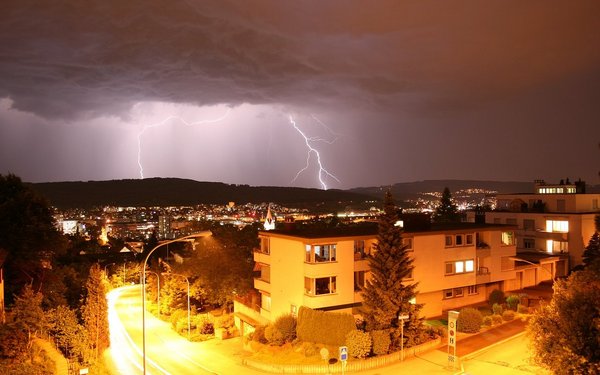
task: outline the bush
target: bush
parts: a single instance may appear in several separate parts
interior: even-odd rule
[[[492,321],[494,325],[496,324],[500,324],[504,321],[503,320],[501,315],[492,315]]]
[[[493,314],[496,315],[501,315],[503,312],[503,308],[500,304],[496,303],[492,305]]]
[[[517,307],[520,302],[520,297],[517,295],[511,295],[505,299],[508,306],[508,308],[514,311],[516,311]]]
[[[520,303],[517,307],[517,312],[521,314],[527,314],[529,313],[529,309],[528,307],[521,304]]]
[[[285,342],[292,342],[296,338],[296,334],[297,320],[293,315],[289,314],[290,315],[285,315],[278,317],[274,323],[274,327],[281,332],[282,335]]]
[[[223,314],[223,315],[216,317],[215,318],[214,327],[217,328],[223,328],[227,329],[233,327],[235,323],[233,314]]]
[[[506,310],[502,315],[502,319],[505,321],[510,321],[514,319],[515,317],[515,312],[511,310]]]
[[[271,324],[270,324],[265,328],[264,335],[268,343],[271,345],[281,346],[285,343],[285,339],[283,334],[278,328]]]
[[[305,357],[310,357],[315,355],[319,353],[319,350],[317,346],[313,343],[311,343],[305,342],[304,344],[303,342],[302,348],[304,349],[304,353]]]
[[[482,323],[483,325],[488,327],[493,325],[493,323],[492,316],[485,316],[484,318],[483,316],[483,321]]]
[[[265,336],[265,326],[257,326],[251,336],[252,341],[258,342],[264,344],[268,342]]]
[[[344,313],[337,313],[314,310],[301,305],[298,312],[297,327],[296,329],[297,337],[303,341],[312,342],[316,342],[328,345],[339,346],[344,345],[346,339],[346,335],[350,332],[356,330],[354,317],[350,314]]]
[[[388,353],[391,344],[391,340],[389,332],[385,330],[377,330],[371,332],[373,352],[376,355],[384,355]]]
[[[356,330],[355,330],[348,333],[346,337],[346,345],[348,349],[348,354],[355,358],[364,358],[370,353],[371,349],[371,337],[368,333]]]
[[[459,332],[474,333],[479,331],[481,327],[483,319],[481,312],[476,309],[472,308],[463,308],[460,312],[457,321],[457,329]]]
[[[505,299],[505,295],[504,294],[501,290],[495,289],[490,293],[489,300],[490,305],[499,304],[500,304],[504,303]]]
[[[177,330],[178,321],[179,322],[183,319],[185,319],[185,323],[187,328],[187,310],[177,310],[173,311],[169,318],[169,320],[171,324],[173,329]]]

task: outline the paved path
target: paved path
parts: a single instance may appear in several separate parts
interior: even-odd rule
[[[482,332],[457,339],[457,355],[461,357],[509,338],[519,333],[523,332],[527,324],[526,322],[519,319],[514,320],[492,328]],[[438,348],[438,350],[447,351],[447,345]]]

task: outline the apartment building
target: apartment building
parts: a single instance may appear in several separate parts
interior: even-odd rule
[[[534,194],[498,194],[496,210],[485,213],[484,222],[492,224],[507,224],[517,226],[516,234],[518,259],[521,267],[532,269],[531,264],[540,265],[541,269],[535,276],[531,270],[523,277],[527,279],[536,278],[536,284],[540,280],[566,275],[570,269],[582,263],[582,254],[595,230],[594,217],[600,213],[600,194],[586,194],[584,182],[580,181],[571,184],[568,179],[557,184],[548,184],[541,179],[534,182]],[[469,221],[477,221],[476,213],[470,212],[467,216]]]
[[[272,321],[284,314],[295,314],[301,306],[330,311],[357,313],[362,303],[361,288],[370,277],[368,257],[375,251],[377,225],[371,224],[345,228],[302,229],[275,230],[259,232],[261,247],[254,252],[257,275],[253,285],[261,295],[254,321]],[[428,317],[441,316],[443,311],[487,300],[492,289],[505,289],[505,281],[515,279],[514,258],[516,252],[514,226],[468,223],[440,224],[418,229],[405,228],[403,239],[414,260],[413,276],[406,283],[418,283],[418,294],[414,302],[424,304],[422,315]],[[249,310],[245,310],[244,316],[251,315]]]

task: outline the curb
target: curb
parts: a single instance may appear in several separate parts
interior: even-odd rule
[[[476,356],[489,349],[513,339],[521,336],[525,334],[527,332],[523,331],[514,335],[493,343],[487,346],[470,353],[460,357],[461,361],[464,360],[468,360]]]

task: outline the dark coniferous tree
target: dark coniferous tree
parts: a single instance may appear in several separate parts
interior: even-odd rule
[[[460,215],[457,208],[456,204],[452,203],[452,197],[449,188],[445,187],[439,204],[434,212],[433,221],[437,223],[452,222],[460,222]]]
[[[398,315],[407,313],[410,317],[404,326],[405,341],[412,344],[419,333],[422,321],[419,317],[420,305],[412,303],[415,297],[417,284],[404,281],[411,278],[413,269],[413,262],[405,245],[403,245],[402,238],[403,229],[397,225],[399,218],[391,193],[388,191],[385,196],[384,203],[384,213],[379,220],[377,243],[375,252],[369,259],[371,278],[367,281],[363,294],[363,313],[368,331],[391,329],[392,333],[393,345],[398,347],[400,343],[399,339],[400,333]]]
[[[588,244],[585,249],[583,253],[583,263],[586,268],[592,267],[596,269],[600,270],[600,236],[599,232],[600,220],[600,214],[595,217],[596,228],[595,232],[590,239]]]

